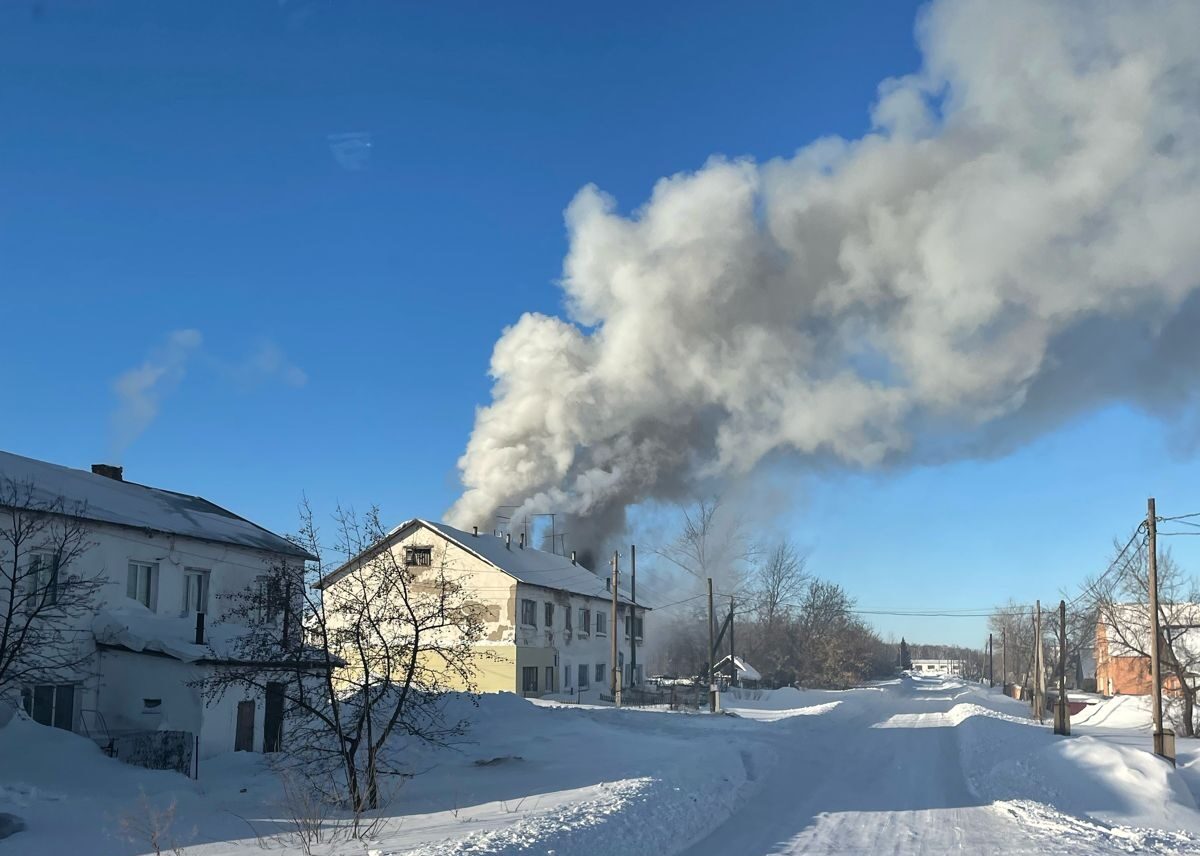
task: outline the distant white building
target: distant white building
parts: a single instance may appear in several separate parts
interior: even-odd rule
[[[962,661],[953,659],[912,659],[911,673],[918,675],[941,676],[962,676]]]
[[[240,632],[236,617],[230,614],[231,595],[245,590],[281,563],[301,563],[312,557],[283,538],[203,498],[123,481],[122,468],[97,465],[87,472],[0,452],[0,480],[33,486],[34,496],[44,501],[61,497],[86,520],[88,548],[75,560],[80,567],[53,568],[55,580],[75,573],[102,578],[94,615],[79,617],[70,642],[83,647],[86,663],[71,679],[51,684],[25,683],[10,701],[21,705],[35,721],[88,735],[101,742],[138,732],[167,730],[189,732],[198,738],[201,758],[233,750],[270,751],[283,745],[283,690],[257,695],[229,692],[218,703],[207,707],[198,688],[187,685],[219,665],[229,665],[220,655]],[[17,562],[49,561],[33,546]]]
[[[740,656],[733,656],[733,664],[736,669],[736,686],[755,688],[762,679],[762,675],[756,669]],[[713,666],[713,674],[715,678],[727,680],[730,674],[730,654],[726,656]]]

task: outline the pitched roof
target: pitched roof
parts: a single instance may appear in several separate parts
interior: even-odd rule
[[[91,521],[235,545],[303,559],[313,558],[305,551],[283,538],[203,498],[124,481],[0,451],[0,478],[21,485],[30,485],[34,502],[52,503],[61,498],[70,512],[76,509],[80,516]]]
[[[389,532],[383,543],[390,544],[412,532],[415,528],[423,527],[442,535],[462,549],[523,583],[585,596],[611,600],[611,593],[606,584],[606,576],[600,576],[566,557],[529,547],[521,548],[515,544],[507,545],[503,537],[482,533],[477,535],[460,530],[443,523],[414,518],[399,525]],[[382,544],[355,557],[324,578],[320,585],[325,585],[345,575],[353,565],[365,559],[367,554],[379,548]],[[619,586],[620,601],[627,604],[632,602],[626,586]]]
[[[739,656],[734,656],[734,664],[736,668],[739,679],[752,680],[761,680],[763,676],[751,665]],[[727,665],[731,655],[727,655],[713,666],[713,675],[719,675],[727,671]]]

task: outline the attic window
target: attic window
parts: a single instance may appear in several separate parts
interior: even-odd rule
[[[432,563],[432,547],[427,546],[423,547],[405,547],[405,565],[410,566],[429,567]]]

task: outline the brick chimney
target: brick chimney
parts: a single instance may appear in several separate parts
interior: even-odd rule
[[[93,464],[91,467],[91,473],[118,481],[123,481],[123,467],[107,464]]]

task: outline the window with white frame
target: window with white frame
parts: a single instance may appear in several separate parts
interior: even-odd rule
[[[603,611],[597,611],[595,615],[596,619],[595,632],[598,636],[607,636],[607,613]]]
[[[568,664],[569,665],[564,665],[563,674],[563,689],[570,689],[573,685],[572,680],[573,666]]]
[[[27,714],[38,723],[67,730],[73,730],[75,715],[76,689],[72,684],[24,686],[21,693],[23,706]]]
[[[127,585],[127,596],[141,603],[149,609],[154,610],[157,593],[158,564],[132,561],[128,564]]]
[[[183,616],[189,616],[208,612],[208,595],[210,571],[206,569],[194,568],[185,568],[184,577],[184,587]]]
[[[585,664],[580,664],[577,671],[578,681],[578,686],[580,690],[587,689],[589,686],[589,680],[590,676],[589,671],[589,666]]]
[[[536,626],[536,609],[537,605],[535,601],[530,599],[522,599],[520,611],[520,624],[530,626]]]
[[[554,604],[550,602],[546,602],[544,605],[544,625],[547,629],[553,627]]]
[[[564,626],[567,631],[572,630],[572,611],[569,605],[564,607]]]
[[[595,664],[595,682],[602,685],[605,683],[605,664],[601,663]]]
[[[58,601],[59,589],[59,568],[56,554],[38,551],[31,554],[29,558],[29,578],[33,587],[33,597],[30,603],[32,608],[55,605]]]
[[[591,613],[589,608],[579,608],[579,620],[580,634],[585,635],[589,632],[590,628]]]

